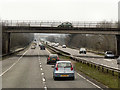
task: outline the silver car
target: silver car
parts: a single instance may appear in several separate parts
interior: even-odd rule
[[[75,78],[75,72],[72,64],[71,61],[57,61],[55,67],[54,68],[53,75],[53,79],[56,80],[58,78],[71,78],[73,81]]]
[[[62,45],[62,48],[66,48],[66,45]]]
[[[112,51],[106,51],[105,54],[105,58],[114,58],[115,57]]]
[[[84,48],[80,48],[80,49],[79,53],[82,54],[80,53],[86,54],[86,49]]]
[[[117,60],[117,64],[120,64],[120,55]]]

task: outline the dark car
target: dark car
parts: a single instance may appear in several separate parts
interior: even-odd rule
[[[56,61],[59,61],[59,58],[57,54],[50,54],[48,58],[47,59],[47,64],[54,63],[56,63]]]
[[[45,46],[43,45],[39,45],[41,50],[45,50]]]
[[[72,23],[68,22],[63,22],[62,24],[58,25],[58,27],[71,28],[73,27]]]

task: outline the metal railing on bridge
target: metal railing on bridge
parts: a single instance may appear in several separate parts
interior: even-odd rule
[[[32,26],[37,27],[57,27],[63,23],[64,22],[58,21],[40,21],[34,20],[36,21],[32,20],[23,20],[25,21],[19,20],[3,20],[2,23],[3,26],[25,26],[34,27]],[[81,27],[86,28],[118,28],[118,24],[116,23],[105,22],[101,21],[97,22],[93,21],[89,22],[77,22],[73,21],[75,22],[71,21],[73,22],[69,22],[72,23],[73,27],[79,27],[83,28]]]

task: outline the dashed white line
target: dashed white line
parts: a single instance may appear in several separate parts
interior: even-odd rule
[[[45,82],[45,78],[42,78],[43,82]]]
[[[103,90],[103,89],[94,83],[84,77],[78,73],[77,74],[77,75],[84,79],[93,85],[102,90]]]
[[[44,75],[44,73],[41,73],[41,75]]]
[[[2,76],[11,69],[14,65],[18,63],[22,57],[26,54],[29,49],[18,59],[15,63],[14,63],[5,71],[1,74],[0,75],[1,76]]]
[[[41,66],[41,63],[40,64]]]
[[[41,70],[43,70],[42,67]]]
[[[43,65],[40,65],[40,69],[42,66]]]
[[[45,84],[44,89],[47,90],[47,86]]]

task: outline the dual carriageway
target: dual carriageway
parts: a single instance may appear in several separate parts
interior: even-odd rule
[[[47,57],[51,52],[47,50],[49,49],[44,50],[40,50],[38,43],[37,46],[35,49],[31,49],[30,47],[23,51],[6,59],[2,61],[2,70],[3,70],[1,74],[0,73],[0,77],[2,77],[2,87],[5,88],[41,88],[45,89],[54,88],[61,88],[65,89],[66,88],[70,89],[81,88],[98,88],[98,90],[103,90],[101,89],[106,87],[105,86],[99,83],[96,83],[91,81],[79,73],[77,71],[75,74],[75,80],[58,80],[54,81],[53,76],[53,65],[48,65],[47,62]],[[74,54],[78,55],[78,52],[79,51],[68,48],[64,48],[64,49],[59,46],[58,49],[61,49],[68,52],[71,52],[71,50],[74,52],[70,53],[73,55]],[[115,63],[114,62],[115,60],[113,59],[109,61],[102,59],[101,59],[104,63],[111,62]],[[92,55],[90,56],[100,57],[97,55],[95,55],[91,53],[87,53],[86,55]],[[96,59],[95,60],[99,62],[100,60]],[[61,58],[60,60],[62,60]]]

